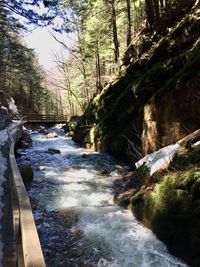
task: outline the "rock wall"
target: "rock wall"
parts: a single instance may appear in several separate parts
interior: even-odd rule
[[[0,130],[3,130],[12,120],[13,115],[18,113],[17,108],[14,103],[14,100],[7,94],[4,91],[0,90]]]
[[[200,12],[198,8],[194,8],[189,12],[172,27],[168,28],[165,33],[160,34],[153,31],[147,31],[140,34],[127,52],[117,80],[110,84],[98,95],[91,101],[75,130],[74,138],[78,143],[97,150],[110,152],[120,159],[130,162],[134,162],[143,155],[154,151],[164,146],[174,142],[191,132],[200,127],[200,108],[199,110],[200,88]]]

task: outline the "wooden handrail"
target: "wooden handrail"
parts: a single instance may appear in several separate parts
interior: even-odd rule
[[[21,122],[16,126],[8,130],[8,134],[11,142],[9,154],[10,168],[10,180],[12,197],[13,215],[14,230],[16,239],[17,259],[17,267],[46,267],[39,239],[31,208],[30,202],[16,161],[14,151],[15,143],[17,139],[17,133],[24,122]],[[14,129],[17,132],[13,133]]]
[[[24,115],[28,123],[29,122],[35,121],[42,122],[60,122],[60,121],[64,122],[68,120],[68,116],[66,115],[60,115],[44,114],[26,114]]]

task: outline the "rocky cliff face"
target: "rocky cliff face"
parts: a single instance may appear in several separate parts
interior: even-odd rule
[[[14,103],[14,100],[8,95],[3,91],[0,90],[0,130],[4,129],[12,120],[13,116],[17,114],[18,112],[17,108]]]
[[[174,25],[168,28],[164,34],[159,34],[153,31],[143,31],[136,39],[125,54],[124,61],[118,79],[109,85],[98,95],[92,100],[76,128],[74,138],[78,143],[98,150],[110,152],[119,158],[131,162],[135,161],[143,155],[154,151],[164,146],[175,142],[184,136],[200,127],[200,110],[199,106],[200,94],[200,18],[200,11],[198,6],[194,7]]]

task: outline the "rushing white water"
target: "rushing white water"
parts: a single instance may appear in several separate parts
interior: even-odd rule
[[[29,191],[30,196],[37,198],[40,208],[50,212],[57,209],[66,208],[74,209],[79,216],[73,227],[80,229],[87,241],[90,247],[97,251],[101,251],[101,257],[95,265],[101,267],[105,266],[116,267],[160,267],[187,266],[175,257],[169,254],[165,245],[157,239],[155,235],[148,229],[141,225],[128,210],[123,209],[113,203],[112,183],[119,175],[118,170],[119,166],[116,163],[109,155],[92,152],[77,147],[71,139],[62,137],[54,139],[46,139],[45,135],[37,134],[33,134],[33,148],[28,150],[28,154],[34,167],[35,179]],[[61,154],[51,154],[47,153],[48,148],[53,148],[61,150]],[[101,175],[106,168],[108,175]]]

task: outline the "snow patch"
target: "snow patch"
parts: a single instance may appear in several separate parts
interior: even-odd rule
[[[14,114],[18,114],[18,110],[16,104],[15,106],[15,102],[13,98],[12,97],[9,103],[9,110]]]
[[[3,214],[2,210],[3,206],[4,206],[2,202],[2,197],[4,194],[3,186],[2,186],[4,181],[6,180],[5,176],[5,172],[7,168],[7,161],[6,159],[2,154],[0,150],[0,204],[1,202],[0,209],[0,222],[2,219]],[[1,132],[0,130],[0,148],[4,145],[8,138],[7,132],[6,130],[2,130]],[[2,263],[3,253],[3,244],[1,240],[2,240],[2,233],[1,235],[2,230],[2,226],[0,224],[0,267]]]
[[[200,141],[195,142],[194,145],[193,143],[191,147],[194,148],[200,146]]]
[[[0,147],[4,145],[8,138],[7,130],[5,129],[3,130],[1,130],[0,133]]]
[[[1,106],[1,110],[3,110],[8,111],[8,110],[5,106]]]
[[[9,127],[5,129],[0,131],[0,221],[1,221],[3,214],[2,210],[4,206],[2,200],[2,196],[4,195],[3,184],[6,179],[5,177],[5,173],[8,167],[8,163],[6,158],[3,155],[1,151],[1,147],[5,145],[5,144],[8,140],[8,135],[7,130],[12,128],[21,122],[19,121],[13,121],[9,126]],[[2,226],[0,224],[0,266],[2,266],[3,251],[2,234],[1,235],[2,230]],[[16,129],[12,131],[16,131]]]
[[[136,167],[138,168],[142,165],[145,164],[150,170],[150,175],[151,175],[161,168],[164,168],[168,166],[172,159],[174,155],[180,147],[180,145],[176,143],[165,147],[153,153],[149,154],[140,160],[136,163]]]

